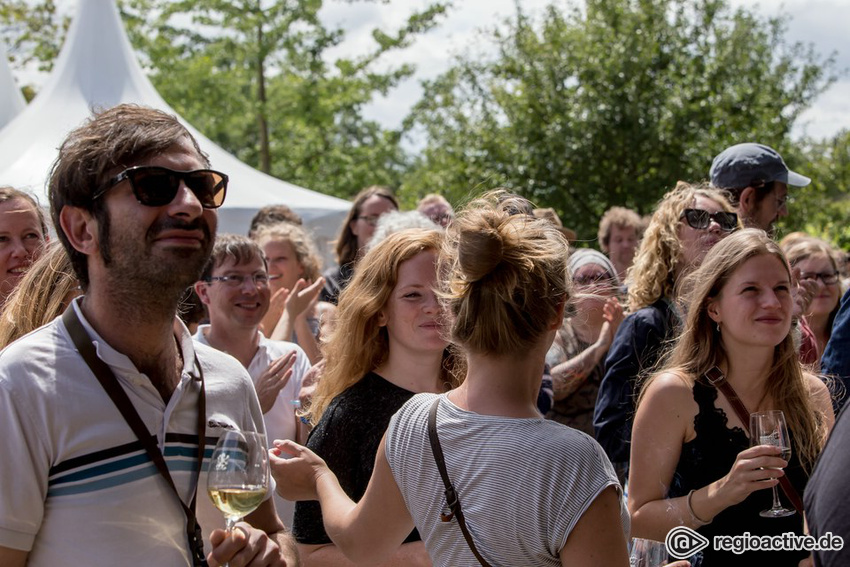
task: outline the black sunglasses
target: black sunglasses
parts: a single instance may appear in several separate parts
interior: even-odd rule
[[[718,224],[721,230],[728,232],[736,230],[738,226],[738,217],[736,213],[722,211],[714,213],[699,209],[689,209],[684,210],[680,218],[684,218],[689,226],[695,229],[703,230],[708,229],[712,220]]]
[[[141,205],[154,207],[163,206],[171,202],[177,194],[181,181],[193,192],[205,209],[214,209],[220,207],[225,199],[228,175],[209,169],[204,169],[189,171],[177,171],[158,166],[138,166],[126,169],[108,182],[103,189],[95,193],[93,200],[99,198],[116,185],[125,180],[129,180],[134,195]]]

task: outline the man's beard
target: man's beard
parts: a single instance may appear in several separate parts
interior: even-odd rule
[[[108,269],[111,291],[133,298],[133,303],[142,304],[147,302],[173,304],[175,308],[180,296],[187,287],[198,280],[211,254],[214,238],[211,230],[203,215],[189,222],[169,217],[163,221],[155,223],[149,228],[143,239],[138,236],[113,231],[107,214],[99,225],[99,239],[104,266]],[[166,250],[164,254],[154,254],[154,241],[161,232],[174,229],[183,230],[199,230],[205,235],[200,249],[178,248]]]

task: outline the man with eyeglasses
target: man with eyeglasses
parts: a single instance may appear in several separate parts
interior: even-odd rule
[[[275,511],[270,496],[231,533],[209,529],[222,518],[205,494],[207,459],[223,429],[264,431],[262,413],[249,376],[236,359],[194,342],[176,315],[179,296],[198,278],[210,254],[217,225],[216,209],[225,201],[228,177],[213,170],[190,132],[169,114],[136,105],[122,105],[98,113],[66,137],[52,170],[49,185],[52,220],[84,293],[56,320],[7,347],[0,356],[0,465],[5,482],[0,487],[0,563],[3,567],[69,565],[206,565],[203,539],[209,539],[209,565],[297,565],[297,550]]]
[[[207,307],[210,324],[199,326],[194,337],[196,341],[232,355],[246,368],[254,383],[263,414],[268,440],[283,439],[302,441],[299,436],[300,422],[294,411],[303,377],[311,367],[305,352],[297,345],[289,342],[267,339],[259,330],[260,323],[269,308],[271,294],[265,258],[259,246],[249,238],[237,235],[225,234],[217,236],[211,257],[194,288],[202,303]],[[294,513],[294,503],[275,496],[276,510],[286,526],[291,526]]]
[[[727,148],[715,157],[710,168],[710,181],[714,187],[727,190],[731,196],[731,200],[745,226],[759,228],[769,233],[773,231],[775,222],[780,218],[788,215],[787,201],[788,197],[788,186],[805,187],[811,182],[809,178],[790,170],[779,153],[765,145],[754,143],[742,143]]]

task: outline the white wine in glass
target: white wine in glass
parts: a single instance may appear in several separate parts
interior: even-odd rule
[[[227,533],[232,531],[238,521],[255,510],[262,502],[268,489],[269,481],[269,472],[268,453],[265,435],[259,433],[228,430],[220,436],[210,462],[208,470],[207,489],[211,499],[216,507],[225,515]]]
[[[761,445],[768,445],[780,448],[782,459],[787,462],[791,455],[791,445],[784,414],[781,410],[773,410],[769,411],[752,413],[750,417],[750,437],[752,446]],[[760,512],[760,516],[771,518],[785,517],[795,514],[795,510],[784,508],[780,502],[777,488],[775,484],[772,488],[773,494],[773,504],[771,508]]]

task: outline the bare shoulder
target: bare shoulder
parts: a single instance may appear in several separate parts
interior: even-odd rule
[[[662,403],[679,403],[685,400],[692,400],[693,381],[681,372],[665,372],[653,376],[645,382],[643,396],[645,402]]]
[[[814,397],[817,397],[825,395],[829,396],[829,390],[826,384],[822,378],[815,374],[806,372],[804,374],[804,378],[809,389],[810,394]]]
[[[815,407],[822,412],[826,420],[827,428],[830,431],[835,420],[835,415],[833,411],[832,396],[829,388],[822,378],[814,374],[808,373],[804,373],[804,378],[806,381],[812,401]]]

